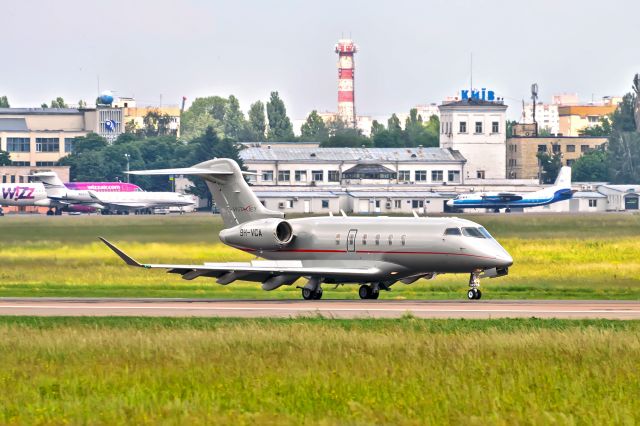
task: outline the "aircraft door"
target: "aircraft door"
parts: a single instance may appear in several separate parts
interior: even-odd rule
[[[357,229],[352,229],[348,232],[347,241],[347,252],[354,252],[356,251],[355,244],[356,246],[356,241]]]

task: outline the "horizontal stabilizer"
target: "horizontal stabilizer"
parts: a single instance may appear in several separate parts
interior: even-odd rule
[[[134,175],[231,175],[234,173],[232,171],[222,170],[209,169],[190,167],[188,168],[160,169],[153,170],[135,171],[125,172]]]

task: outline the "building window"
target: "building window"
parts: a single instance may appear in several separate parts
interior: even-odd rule
[[[23,167],[26,166],[30,166],[30,162],[28,161],[12,161],[11,164],[13,166],[19,166]]]
[[[398,180],[402,182],[406,182],[410,181],[410,171],[408,170],[400,170],[398,174]]]
[[[566,147],[566,151],[569,152],[575,152],[575,145],[567,145]]]
[[[566,165],[571,167],[575,162],[576,161],[572,159],[568,159],[567,161],[566,159]]]
[[[324,172],[321,170],[316,170],[312,171],[312,180],[315,182],[322,182],[324,179]]]
[[[499,122],[494,122],[496,121],[492,122],[492,133],[499,133]]]
[[[298,182],[306,182],[307,178],[307,174],[306,170],[296,170],[295,173],[295,181]]]
[[[59,152],[59,138],[36,138],[36,152]]]
[[[322,200],[322,208],[325,209],[329,208],[329,200]]]
[[[278,181],[281,182],[289,182],[290,180],[290,171],[288,170],[280,170],[278,173]]]
[[[412,200],[412,207],[413,209],[422,208],[424,207],[424,200]]]
[[[37,161],[36,163],[36,167],[53,167],[58,165],[59,164],[55,161]]]
[[[481,134],[482,132],[482,122],[475,122],[475,133],[477,134]]]
[[[395,200],[394,203],[394,208],[398,209],[401,208],[401,200]]]
[[[285,203],[286,208],[291,209],[289,208],[293,208],[293,200],[286,200]]]
[[[7,152],[30,152],[30,138],[13,138],[9,137],[7,140]]]
[[[561,146],[559,144],[556,144],[552,145],[552,151],[555,155],[556,154],[561,152]]]
[[[459,133],[467,133],[467,128],[466,123],[467,125],[466,121],[461,121],[459,124]]]
[[[262,174],[262,181],[266,182],[270,182],[273,181],[273,177],[274,175],[273,171],[263,171]]]
[[[330,170],[329,172],[328,170],[328,181],[331,182],[339,182],[340,178],[339,171],[334,170]]]
[[[545,145],[538,145],[538,152],[547,152],[547,146]]]
[[[73,149],[75,138],[65,138],[64,141],[64,152],[67,153],[72,153],[73,151]]]
[[[485,171],[481,170],[478,170],[476,176],[477,174],[477,179],[485,179]]]
[[[587,118],[589,123],[594,124],[599,123],[600,119],[600,117],[598,116],[588,116]]]
[[[431,172],[432,176],[432,182],[442,182],[443,180],[443,171],[441,170],[434,170]]]
[[[426,181],[427,179],[427,174],[426,170],[416,170],[415,173],[415,181]]]
[[[588,201],[589,203],[589,207],[597,207],[597,199],[590,199]]]
[[[248,170],[248,172],[247,179],[249,183],[255,183],[257,179],[256,173],[258,173],[254,170]]]
[[[589,145],[581,145],[581,152],[584,153],[589,152],[590,150],[590,149]]]
[[[460,181],[460,171],[456,170],[449,170],[448,173],[448,181],[450,182],[459,183]]]

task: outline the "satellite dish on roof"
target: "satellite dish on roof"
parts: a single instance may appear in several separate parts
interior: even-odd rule
[[[98,100],[100,104],[105,105],[110,105],[113,103],[114,97],[112,92],[107,90],[108,91],[104,91],[99,95]]]

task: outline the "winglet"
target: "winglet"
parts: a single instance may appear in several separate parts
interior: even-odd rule
[[[127,265],[139,267],[145,267],[141,264],[114,245],[102,237],[98,237],[101,241],[121,258]]]

